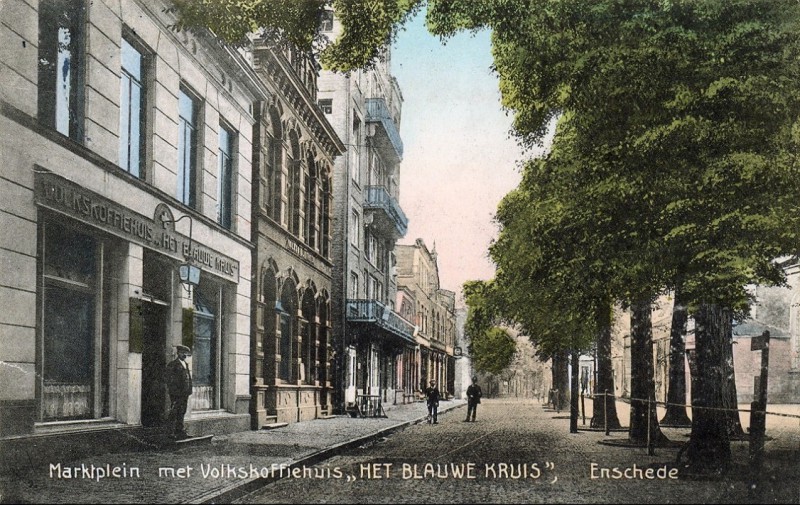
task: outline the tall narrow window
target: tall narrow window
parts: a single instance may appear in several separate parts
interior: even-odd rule
[[[351,299],[358,299],[359,277],[357,273],[350,271],[350,279],[348,287],[348,297]]]
[[[322,206],[321,213],[322,217],[321,230],[321,252],[324,257],[329,257],[330,247],[330,242],[329,238],[331,217],[330,216],[330,182],[326,172],[322,179]]]
[[[48,0],[40,3],[39,32],[39,89],[38,104],[40,122],[75,140],[81,141],[83,130],[83,85],[85,60],[83,55],[84,35],[84,14],[85,8],[83,0]]]
[[[306,192],[304,201],[305,213],[304,240],[313,250],[318,248],[317,236],[318,224],[318,200],[317,185],[318,181],[316,164],[313,158],[309,157],[307,163],[306,186],[305,190]]]
[[[179,118],[177,198],[183,203],[191,207],[196,207],[197,150],[198,122],[198,101],[181,88],[179,95]]]
[[[357,184],[361,184],[361,144],[362,140],[361,133],[361,122],[359,118],[354,115],[353,120],[351,141],[352,145],[349,152],[351,157],[350,163],[351,179]]]
[[[355,211],[353,211],[351,216],[350,229],[350,241],[353,246],[359,247],[360,243],[360,215]]]
[[[143,54],[123,38],[121,50],[120,128],[119,166],[133,175],[139,177],[143,176],[144,149],[145,91],[143,86],[144,62]]]
[[[231,229],[232,219],[233,163],[234,141],[234,133],[222,125],[220,125],[219,136],[219,164],[218,179],[217,220],[219,224],[228,229]]]

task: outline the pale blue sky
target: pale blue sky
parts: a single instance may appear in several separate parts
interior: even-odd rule
[[[421,237],[430,249],[435,242],[438,253],[441,287],[460,293],[464,280],[488,279],[494,276],[494,268],[487,256],[487,248],[498,231],[493,219],[497,206],[503,196],[517,186],[521,176],[516,162],[522,158],[522,151],[509,136],[512,119],[501,110],[497,76],[491,72],[490,37],[488,31],[475,35],[464,33],[447,40],[444,45],[425,30],[423,15],[418,15],[399,36],[392,53],[392,71],[399,83],[404,99],[400,132],[404,145],[404,156],[400,173],[400,204],[410,221],[408,232],[401,243],[409,244]]]

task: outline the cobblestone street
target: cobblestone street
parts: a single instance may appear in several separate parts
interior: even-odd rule
[[[546,411],[538,402],[489,400],[479,406],[477,423],[463,423],[464,409],[458,409],[441,417],[438,425],[419,424],[365,447],[350,450],[326,461],[309,471],[306,478],[283,479],[241,499],[241,503],[441,503],[742,503],[750,501],[745,480],[746,468],[738,465],[732,479],[723,481],[670,479],[678,449],[657,448],[655,456],[648,456],[645,448],[610,447],[596,443],[606,438],[604,433],[584,430],[570,435],[567,412]],[[775,442],[786,444],[785,459],[771,462],[769,483],[762,494],[751,501],[771,503],[800,503],[800,473],[797,460],[797,429],[792,436]],[[736,465],[747,464],[747,443],[732,443]],[[686,441],[689,430],[664,429],[665,433],[674,441]],[[614,478],[603,470],[616,468],[632,477]],[[620,417],[627,425],[627,412],[622,407]],[[627,433],[611,433],[611,438],[625,438]],[[646,479],[649,468],[656,478]]]

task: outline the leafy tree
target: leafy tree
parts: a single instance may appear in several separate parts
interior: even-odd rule
[[[607,171],[599,177],[631,198],[629,210],[606,213],[620,227],[620,244],[643,261],[622,263],[643,268],[628,273],[630,293],[615,292],[636,307],[648,303],[665,287],[680,280],[689,309],[698,325],[697,352],[706,372],[697,377],[689,455],[691,469],[714,472],[728,465],[730,450],[723,422],[713,409],[725,406],[719,394],[724,365],[724,320],[745,309],[749,300],[743,287],[749,283],[781,283],[783,274],[772,259],[795,251],[798,227],[790,202],[797,198],[798,81],[798,4],[792,1],[700,0],[665,2],[642,0],[500,2],[487,0],[478,7],[437,3],[439,30],[492,28],[494,62],[500,78],[503,104],[514,112],[516,132],[528,142],[538,141],[548,118],[568,112],[575,134],[573,144],[584,160],[594,160]]]
[[[464,284],[465,299],[468,307],[467,319],[465,325],[465,334],[469,339],[468,351],[474,368],[478,371],[498,375],[510,365],[516,352],[516,342],[506,331],[498,326],[499,321],[497,299],[494,290],[494,284],[490,281],[469,281]]]
[[[380,58],[382,48],[397,35],[405,21],[419,9],[422,0],[173,0],[175,6],[169,9],[177,13],[178,20],[173,28],[191,30],[208,29],[226,43],[237,45],[245,44],[252,33],[263,32],[275,39],[285,41],[303,52],[317,51],[322,65],[331,70],[344,72],[369,66]],[[334,9],[343,29],[337,40],[329,41],[318,32],[321,17],[326,9]]]
[[[499,327],[492,327],[485,334],[472,337],[469,346],[472,363],[476,371],[498,375],[509,366],[516,350],[516,343],[506,330]]]

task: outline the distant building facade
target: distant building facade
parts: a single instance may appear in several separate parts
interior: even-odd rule
[[[422,239],[417,239],[413,245],[398,245],[396,249],[398,265],[397,270],[399,288],[410,293],[416,306],[414,323],[416,327],[415,337],[418,348],[415,364],[417,370],[414,376],[418,378],[417,389],[424,389],[430,380],[436,380],[443,392],[451,396],[455,394],[456,373],[454,352],[457,328],[455,306],[455,293],[441,288],[439,284],[438,259],[435,249],[429,250]]]
[[[403,359],[415,344],[412,325],[398,314],[395,304],[397,290],[394,247],[397,240],[405,235],[408,221],[399,204],[399,183],[403,146],[399,133],[403,97],[396,81],[390,74],[390,52],[387,46],[382,60],[371,70],[355,71],[348,75],[322,71],[319,81],[318,103],[347,149],[347,153],[336,160],[333,172],[334,205],[332,235],[333,276],[331,298],[335,360],[333,373],[334,401],[338,412],[363,400],[393,402],[405,391]],[[341,30],[340,22],[331,11],[321,25],[324,32],[335,38]]]

